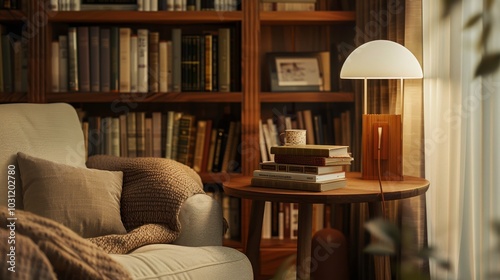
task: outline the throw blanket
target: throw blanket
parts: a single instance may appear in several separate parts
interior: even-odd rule
[[[5,207],[0,207],[0,218],[2,225],[11,225],[0,229],[0,235],[3,239],[0,243],[0,251],[7,260],[2,262],[2,270],[0,274],[0,279],[132,279],[127,271],[104,251],[63,225],[49,219],[21,210],[15,210],[14,215]],[[7,244],[8,236],[15,236],[15,243]],[[16,218],[16,220],[8,220],[8,218]]]
[[[89,157],[87,164],[88,168],[123,172],[123,186],[121,200],[121,211],[122,221],[127,231],[125,235],[110,235],[92,238],[88,239],[109,253],[124,254],[144,245],[160,243],[171,243],[177,238],[180,232],[180,224],[178,217],[182,203],[189,197],[195,194],[203,193],[203,186],[199,175],[189,167],[173,160],[161,158],[130,158],[101,155]]]

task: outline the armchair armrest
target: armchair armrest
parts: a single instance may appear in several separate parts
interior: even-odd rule
[[[219,203],[211,197],[205,194],[195,194],[186,200],[181,207],[179,215],[179,220],[181,225],[180,234],[173,243],[178,245],[193,246],[221,246],[223,239],[223,220],[222,209]]]

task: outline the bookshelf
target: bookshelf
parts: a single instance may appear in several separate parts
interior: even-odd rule
[[[2,86],[0,94],[0,102],[25,102],[29,101],[28,90],[26,87],[20,90],[19,85],[14,85],[17,83],[22,82],[20,76],[24,76],[25,82],[28,77],[26,72],[20,75],[16,71],[16,64],[20,67],[24,68],[24,71],[27,71],[28,60],[27,45],[29,42],[21,40],[24,29],[24,24],[23,20],[28,16],[28,7],[21,4],[21,1],[16,1],[11,8],[5,8],[3,1],[0,5],[0,25],[2,29],[2,37],[9,36],[6,44],[2,42],[2,53],[3,57],[2,62]],[[10,56],[12,60],[10,62],[10,89],[7,89],[8,87],[4,81],[6,80],[5,71],[4,71],[7,67],[3,61],[6,55],[4,50],[7,44],[10,48]],[[19,45],[15,46],[14,41],[18,42],[23,45],[23,49],[18,56],[15,48],[19,48]],[[15,62],[14,59],[20,59],[18,58],[24,59],[25,62],[21,66],[19,61]],[[19,77],[13,77],[15,73]]]
[[[354,115],[354,96],[351,86],[341,86],[336,73],[340,71],[336,45],[352,41],[354,36],[355,12],[333,8],[330,0],[317,0],[316,11],[262,11],[260,1],[241,1],[241,9],[237,11],[195,11],[177,12],[165,11],[149,12],[127,11],[60,11],[54,12],[47,10],[50,0],[35,0],[23,5],[23,10],[12,12],[0,11],[0,22],[23,26],[23,18],[33,19],[37,17],[44,18],[43,24],[33,25],[33,37],[29,41],[29,88],[27,94],[17,93],[7,96],[0,93],[0,102],[29,102],[42,103],[67,102],[93,116],[118,116],[110,107],[117,102],[131,111],[157,112],[180,111],[195,115],[197,119],[212,119],[216,123],[226,111],[233,119],[242,123],[238,148],[241,156],[239,173],[216,172],[200,172],[203,183],[218,183],[242,176],[251,175],[260,162],[259,139],[259,124],[262,120],[275,117],[275,109],[283,111],[283,107],[292,117],[298,110],[309,110],[320,113],[326,118],[326,111],[336,115],[348,109]],[[51,43],[60,35],[65,35],[71,26],[129,27],[134,31],[139,28],[158,31],[168,38],[172,28],[180,28],[187,34],[227,27],[236,30],[239,42],[237,89],[226,92],[183,91],[179,92],[151,92],[136,94],[125,92],[52,92],[51,83]],[[330,51],[332,64],[332,87],[331,91],[299,92],[271,92],[266,71],[265,54],[269,52],[304,52]],[[269,239],[262,241],[262,278],[269,278],[284,259],[295,252],[296,240],[279,240]],[[237,240],[226,240],[224,244],[244,251],[248,232],[251,203],[243,199],[241,203],[241,237]]]

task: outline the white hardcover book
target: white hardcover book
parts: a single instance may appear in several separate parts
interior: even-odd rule
[[[174,11],[182,11],[182,0],[174,0]]]
[[[271,154],[270,152],[272,145],[271,138],[269,130],[267,123],[263,123],[262,125],[262,129],[265,141],[267,154],[268,154],[268,158],[272,161],[274,161],[274,154]]]
[[[148,93],[148,29],[139,29],[137,32],[138,41],[137,46],[138,72],[137,91],[141,93]]]
[[[137,11],[144,11],[144,1],[146,0],[137,0]]]
[[[158,11],[158,0],[149,0],[150,2],[150,11]]]
[[[138,39],[137,35],[132,35],[130,39],[130,91],[133,92],[137,92],[138,90]]]
[[[264,208],[264,213],[262,223],[262,232],[261,237],[264,239],[270,239],[272,236],[271,224],[272,222],[272,202],[266,200]]]
[[[253,175],[255,177],[275,179],[290,180],[296,181],[317,182],[323,182],[341,179],[345,179],[345,172],[341,171],[342,172],[337,172],[319,175],[300,173],[274,171],[258,170],[254,170]]]
[[[52,86],[51,88],[52,92],[58,92],[60,91],[59,80],[59,72],[60,74],[59,67],[59,54],[60,50],[59,43],[58,41],[53,41],[51,45],[52,47],[51,59],[52,69],[52,74],[51,72],[52,78]]]
[[[150,0],[143,0],[143,11],[151,11],[151,5]]]
[[[169,91],[168,90],[168,69],[167,65],[168,61],[167,50],[167,42],[162,40],[159,44],[159,91],[164,93]]]
[[[131,73],[130,66],[131,68],[130,57],[130,50],[131,42],[130,44],[131,32],[131,28],[119,28],[119,50],[120,56],[119,71],[119,92],[130,92],[131,90],[130,82],[131,78]]]

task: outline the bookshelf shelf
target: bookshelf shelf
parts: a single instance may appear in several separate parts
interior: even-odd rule
[[[286,96],[286,100],[292,100],[295,102],[354,102],[354,94],[345,92],[262,92],[260,95],[260,101],[265,103],[284,102]]]
[[[170,93],[118,93],[76,92],[72,92],[68,93],[46,93],[46,102],[66,102],[71,103],[80,102],[93,103],[114,102],[118,101],[144,103],[158,102],[163,103],[195,102],[200,103],[217,103],[221,102],[230,103],[237,103],[241,102],[242,96],[242,92],[219,93],[221,92],[192,92]]]
[[[215,23],[241,22],[243,17],[241,11],[222,12],[210,11],[198,11],[176,12],[165,11],[151,12],[125,11],[61,11],[54,14],[54,16],[48,18],[49,22],[54,23],[65,23],[69,22],[76,23],[93,23],[97,22],[104,23],[122,23],[133,24],[137,23],[144,24],[161,24],[174,23],[178,24]]]
[[[4,103],[23,102],[27,102],[28,100],[28,98],[27,93],[21,93],[16,92],[12,93],[0,93],[0,103]]]
[[[23,11],[17,10],[0,10],[0,21],[5,22],[17,22],[21,21],[26,18],[25,14]]]
[[[271,12],[260,12],[260,17],[261,23],[265,25],[280,24],[284,24],[292,22],[295,24],[311,24],[318,25],[335,23],[350,22],[355,22],[355,13],[352,11],[273,11]]]

